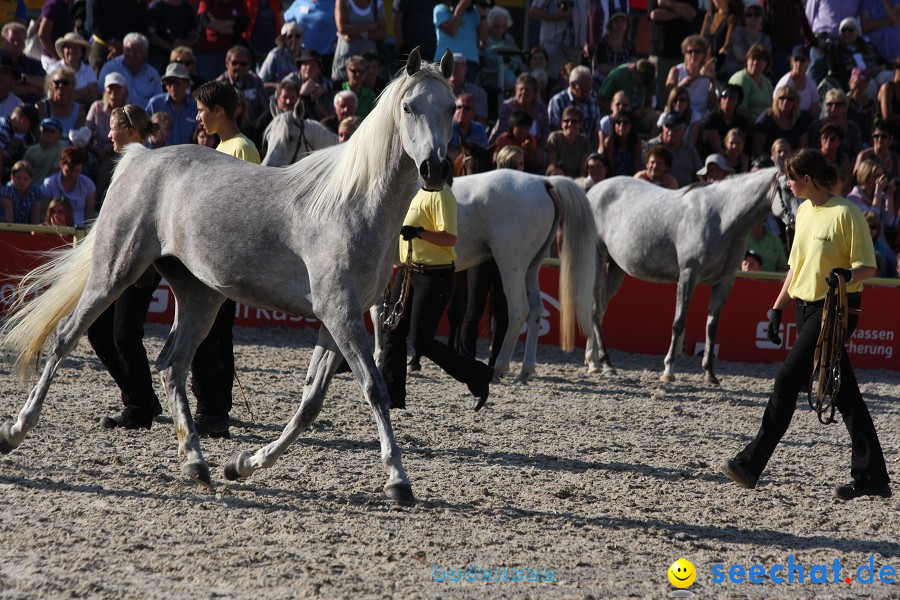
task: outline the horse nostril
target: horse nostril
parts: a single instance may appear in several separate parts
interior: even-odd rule
[[[429,169],[427,159],[421,163],[419,168],[419,172],[423,180],[427,181],[428,177]]]

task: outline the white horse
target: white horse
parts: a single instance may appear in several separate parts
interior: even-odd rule
[[[598,231],[598,262],[592,335],[586,347],[585,360],[589,372],[613,372],[602,336],[602,321],[608,303],[620,287],[626,274],[642,280],[665,283],[677,282],[676,306],[670,347],[664,361],[663,381],[674,381],[674,361],[681,352],[688,305],[697,283],[709,284],[712,289],[708,309],[705,350],[702,364],[708,383],[719,384],[713,369],[715,340],[720,312],[734,283],[736,273],[746,250],[745,241],[750,228],[772,209],[784,214],[782,207],[789,205],[776,169],[770,168],[753,173],[734,176],[712,184],[699,184],[676,190],[668,190],[635,178],[617,177],[595,184],[588,193]],[[639,306],[633,318],[640,318]]]
[[[0,425],[0,453],[12,452],[36,424],[53,375],[93,321],[152,264],[167,279],[176,298],[176,318],[157,363],[170,404],[185,474],[204,485],[212,484],[185,394],[186,375],[196,348],[208,332],[224,299],[321,319],[322,324],[308,370],[300,408],[278,439],[254,453],[237,452],[225,466],[225,478],[247,477],[258,469],[270,467],[319,413],[328,384],[343,354],[360,384],[376,420],[383,463],[388,475],[384,493],[401,504],[416,501],[391,428],[388,391],[377,369],[362,314],[383,292],[392,259],[396,257],[398,233],[421,175],[425,189],[440,190],[447,175],[446,152],[455,98],[447,80],[453,69],[452,54],[446,53],[439,66],[421,63],[418,49],[410,54],[404,73],[387,87],[373,111],[349,142],[317,153],[292,168],[272,169],[247,163],[203,147],[186,145],[150,151],[138,145],[130,146],[117,168],[104,209],[86,240],[27,277],[26,292],[49,286],[46,292],[30,303],[23,302],[4,326],[2,344],[14,353],[21,378],[38,360],[48,336],[47,361],[18,418]]]
[[[508,304],[509,324],[495,367],[495,380],[506,373],[523,323],[527,323],[528,329],[524,359],[517,381],[526,382],[535,370],[538,329],[543,310],[539,280],[539,272],[548,248],[555,238],[557,226],[561,226],[563,242],[560,253],[560,340],[564,351],[574,347],[574,323],[586,334],[590,331],[596,263],[595,254],[597,239],[589,204],[583,189],[567,177],[542,177],[508,169],[501,170],[455,178],[452,188],[458,204],[457,270],[462,271],[492,258],[497,262]]]
[[[313,151],[336,145],[339,137],[318,121],[304,118],[304,103],[298,101],[292,112],[287,112],[275,114],[271,122],[263,132],[263,146],[265,153],[262,164],[266,166],[286,166],[297,162],[307,156]]]

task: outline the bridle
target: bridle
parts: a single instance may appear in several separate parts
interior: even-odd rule
[[[785,226],[785,234],[788,248],[792,247],[793,236],[795,229],[795,217],[785,197],[780,180],[780,174],[776,174],[773,182],[774,188],[772,194],[772,201],[777,193],[783,211],[781,219]],[[774,202],[770,201],[770,206]]]
[[[392,307],[390,302],[392,287],[395,282],[395,276],[392,276],[385,290],[382,303],[382,319],[381,328],[384,333],[389,333],[396,329],[402,319],[405,309],[405,305],[408,299],[411,282],[411,273],[414,271],[420,272],[421,270],[417,265],[412,262],[413,249],[412,248],[412,239],[407,241],[407,250],[406,259],[399,269],[402,274],[401,293],[396,303]],[[389,313],[387,309],[391,309]]]
[[[841,387],[841,370],[840,365],[844,344],[848,331],[850,313],[859,314],[859,310],[850,308],[847,300],[846,283],[841,276],[837,276],[838,284],[836,288],[829,288],[824,301],[820,334],[816,344],[813,363],[813,370],[809,381],[808,403],[815,411],[820,422],[827,425],[835,422],[836,401]],[[816,398],[814,402],[812,390],[817,377]]]
[[[300,134],[299,136],[291,159],[289,164],[294,164],[298,159],[301,153],[301,147],[305,148],[303,154],[308,154],[314,150],[305,134],[305,119],[300,118],[299,123]],[[296,117],[291,116],[291,120],[296,120]]]

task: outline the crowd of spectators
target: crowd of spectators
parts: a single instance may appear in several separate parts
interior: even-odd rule
[[[450,83],[457,96],[451,159],[478,147],[489,155],[489,169],[504,164],[536,173],[570,176],[587,187],[614,175],[634,176],[667,188],[678,188],[776,164],[798,147],[820,148],[841,174],[839,193],[853,199],[869,218],[885,276],[896,276],[900,103],[900,0],[648,0],[640,6],[631,0],[526,0],[523,5],[532,27],[516,27],[511,12],[489,0],[374,0],[46,0],[29,35],[23,1],[3,25],[0,58],[0,149],[3,209],[7,222],[50,222],[50,200],[66,199],[75,224],[91,219],[101,207],[115,157],[108,137],[110,111],[127,103],[145,107],[160,131],[146,142],[149,147],[194,143],[216,146],[217,141],[198,124],[191,90],[211,79],[229,84],[240,92],[239,127],[262,151],[262,132],[275,115],[302,106],[305,117],[320,120],[345,141],[371,110],[379,93],[410,51],[418,46],[425,58],[438,60],[448,48],[456,60]],[[752,252],[745,263],[784,268],[771,240],[783,235],[770,221],[747,238]]]

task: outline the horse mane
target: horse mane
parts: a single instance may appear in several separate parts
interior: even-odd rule
[[[314,152],[302,161],[288,167],[295,190],[293,201],[306,214],[311,216],[331,213],[343,204],[361,201],[368,192],[378,196],[390,194],[391,176],[401,158],[400,149],[394,147],[403,96],[414,86],[423,80],[432,79],[439,81],[450,91],[450,86],[437,65],[423,62],[419,70],[411,76],[405,72],[390,83],[379,96],[374,108],[347,142]]]
[[[131,143],[126,146],[122,154],[116,157],[116,165],[112,173],[109,185],[110,187],[115,182],[120,172],[124,171],[127,164],[134,161],[136,156],[150,151],[150,149],[146,148],[143,144],[137,143]]]

